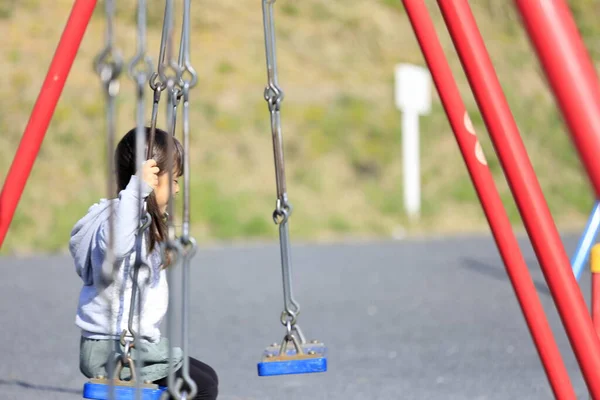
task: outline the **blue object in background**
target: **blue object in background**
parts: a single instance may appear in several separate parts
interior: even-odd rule
[[[587,263],[591,249],[594,243],[600,227],[600,202],[596,201],[595,205],[583,234],[580,240],[576,251],[571,262],[573,272],[577,281],[579,280],[584,268]]]

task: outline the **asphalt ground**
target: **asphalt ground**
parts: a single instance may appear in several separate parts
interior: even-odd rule
[[[279,321],[283,301],[278,243],[201,248],[193,260],[190,299],[190,354],[214,367],[220,377],[220,399],[340,399],[446,399],[550,399],[553,395],[492,237],[462,237],[380,242],[355,242],[319,245],[294,243],[292,250],[295,298],[302,307],[298,322],[308,339],[322,340],[328,347],[328,372],[318,374],[258,377],[256,365],[265,346],[282,340],[285,330]],[[1,325],[0,336],[0,399],[79,399],[86,380],[78,369],[79,333],[74,323],[80,281],[68,256],[39,256],[23,258],[1,257],[0,304]],[[579,399],[588,398],[585,385],[529,241],[522,239],[521,247]],[[580,285],[589,305],[590,275],[584,272]],[[578,237],[564,237],[567,254],[573,254]],[[180,293],[178,282],[174,282],[171,289]]]

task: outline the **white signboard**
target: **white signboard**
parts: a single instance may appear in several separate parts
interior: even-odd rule
[[[396,105],[399,110],[413,112],[421,115],[428,114],[431,108],[431,80],[429,70],[419,66],[407,64],[398,64],[395,70],[395,99]]]
[[[404,203],[407,214],[412,218],[418,218],[420,213],[420,156],[419,133],[419,116],[430,113],[431,107],[431,79],[428,69],[414,65],[406,64],[398,64],[395,70],[395,100],[396,106],[402,113],[402,145],[404,180]]]

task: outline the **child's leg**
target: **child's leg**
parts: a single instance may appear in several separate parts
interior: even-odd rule
[[[196,368],[211,376],[215,384],[215,386],[218,386],[219,380],[216,372],[213,368],[199,360],[196,359],[192,357],[189,358],[190,364],[190,366],[194,366],[194,368]]]
[[[190,358],[189,369],[191,378],[196,383],[197,389],[197,393],[193,400],[213,400],[217,399],[218,393],[218,378],[216,372],[211,367],[204,363],[191,357]],[[163,386],[167,386],[168,382],[168,378],[166,377],[154,382],[154,383]],[[182,373],[181,369],[176,372],[176,377],[181,377]],[[187,388],[185,384],[183,388]]]

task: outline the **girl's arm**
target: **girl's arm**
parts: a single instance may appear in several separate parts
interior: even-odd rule
[[[139,227],[140,219],[140,201],[138,184],[142,182],[141,194],[143,200],[152,192],[153,188],[137,176],[133,174],[127,187],[119,193],[119,201],[114,207],[114,239],[113,244],[114,256],[117,260],[121,260],[131,253],[135,248],[136,238]],[[99,239],[99,243],[101,250],[105,253],[109,244],[110,225],[108,220],[101,225]]]

